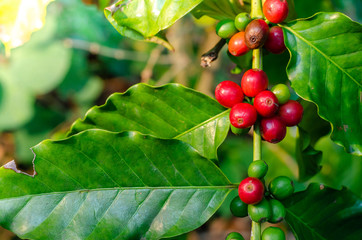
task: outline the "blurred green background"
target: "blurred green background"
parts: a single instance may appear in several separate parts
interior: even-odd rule
[[[12,50],[10,56],[5,56],[5,48],[0,42],[0,164],[2,165],[14,158],[23,169],[30,169],[33,155],[29,148],[47,138],[58,139],[63,138],[74,120],[82,117],[91,106],[103,104],[108,96],[115,92],[123,92],[132,85],[141,82],[153,85],[161,85],[172,82],[177,82],[212,96],[215,86],[220,82],[226,80],[240,81],[242,74],[234,75],[229,72],[236,66],[227,56],[225,46],[218,59],[210,68],[204,69],[200,66],[200,56],[217,44],[218,38],[214,31],[216,21],[210,18],[196,19],[189,14],[167,30],[167,36],[170,42],[175,48],[175,52],[171,52],[155,44],[136,41],[122,37],[105,18],[101,9],[108,5],[110,1],[57,0],[48,5],[45,25],[42,29],[32,34],[31,39],[23,45]],[[343,148],[333,143],[328,136],[329,127],[327,123],[325,136],[315,143],[315,149],[322,152],[321,171],[309,181],[296,183],[297,190],[302,190],[311,182],[320,182],[336,188],[347,187],[362,198],[362,159],[344,152]],[[230,180],[236,183],[246,176],[246,168],[252,160],[252,138],[248,135],[240,137],[231,134],[219,149],[220,166]],[[270,170],[266,178],[267,183],[277,175],[286,175],[298,181],[298,167],[295,154],[297,129],[290,128],[286,139],[277,145],[264,143],[263,148],[263,158],[268,162]],[[249,236],[248,221],[231,218],[228,206],[235,193],[229,197],[216,216],[200,229],[188,235],[187,239],[223,239],[227,232],[238,230]],[[297,17],[308,17],[319,11],[342,11],[356,21],[361,22],[362,1],[346,0],[294,0]],[[288,81],[284,70],[289,60],[287,51],[280,57],[265,55],[264,66],[272,84]],[[0,239],[17,238],[8,232],[0,230]]]

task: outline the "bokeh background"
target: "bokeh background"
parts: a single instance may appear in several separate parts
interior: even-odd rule
[[[177,82],[202,92],[212,97],[215,86],[220,82],[226,80],[240,81],[242,74],[231,74],[236,65],[228,57],[224,46],[218,59],[207,69],[200,67],[200,56],[214,46],[219,40],[214,30],[216,21],[210,18],[196,19],[190,14],[180,20],[167,31],[167,37],[176,50],[171,52],[158,45],[124,38],[113,28],[105,18],[102,10],[111,1],[71,0],[57,0],[50,3],[47,8],[44,26],[38,31],[34,32],[26,43],[11,50],[10,55],[6,53],[4,45],[0,43],[0,166],[14,159],[22,169],[31,171],[33,155],[29,148],[46,139],[59,139],[64,137],[71,124],[78,118],[82,118],[90,106],[103,104],[108,96],[115,92],[122,92],[134,84],[142,82],[154,85],[161,85],[172,82]],[[297,183],[296,188],[301,191],[311,182],[320,182],[332,187],[339,188],[346,186],[362,198],[362,159],[344,152],[343,148],[333,143],[328,136],[328,123],[324,123],[326,127],[326,135],[316,143],[316,149],[323,152],[321,172],[307,182]],[[237,183],[246,176],[246,168],[252,160],[252,138],[248,135],[237,137],[231,133],[219,149],[220,166],[230,180]],[[199,229],[177,239],[216,239],[224,239],[228,232],[239,231],[248,239],[250,235],[250,223],[248,219],[238,219],[232,217],[228,206],[236,191],[228,198],[215,216]],[[269,164],[269,172],[266,178],[267,183],[277,175],[286,175],[298,181],[298,170],[294,152],[296,129],[289,128],[287,138],[277,145],[263,144],[263,157]],[[356,21],[361,22],[362,2],[357,0],[294,0],[297,17],[308,17],[319,11],[341,11]],[[264,64],[271,84],[288,82],[285,70],[290,55],[286,52],[277,58],[270,55],[265,56]],[[13,234],[0,228],[0,240],[17,239]],[[290,233],[287,239],[295,239]],[[283,228],[287,231],[288,227],[282,223]]]

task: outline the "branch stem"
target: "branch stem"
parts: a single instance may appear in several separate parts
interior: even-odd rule
[[[258,121],[254,124],[253,141],[253,161],[260,160],[262,159],[261,152],[261,136],[260,132],[259,123]],[[251,11],[251,17],[254,18],[263,18],[262,5],[262,0],[252,0]],[[252,62],[252,68],[262,69],[263,68],[262,59],[262,49],[260,48],[258,49],[254,49],[252,55],[253,55]],[[258,223],[253,221],[252,223],[251,236],[251,240],[260,240],[261,238],[261,223]]]
[[[205,68],[208,67],[210,67],[212,62],[216,60],[218,57],[218,55],[223,46],[225,45],[226,41],[225,39],[221,39],[214,47],[207,52],[205,53],[201,56],[201,63],[200,65]]]

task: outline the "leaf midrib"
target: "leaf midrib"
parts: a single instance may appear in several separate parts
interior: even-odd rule
[[[229,113],[230,109],[228,109],[210,118],[205,121],[200,123],[201,124],[196,125],[193,127],[178,135],[174,137],[174,139],[178,139],[183,136],[187,134],[204,125],[206,125],[210,122],[211,122],[224,115],[226,115],[226,113]]]
[[[77,193],[87,192],[87,193],[91,192],[102,191],[119,190],[123,191],[132,190],[160,190],[171,189],[175,190],[186,189],[207,190],[211,189],[220,190],[231,190],[236,189],[238,188],[238,184],[227,184],[229,185],[213,186],[172,186],[150,187],[123,187],[107,188],[85,189],[80,189],[68,191],[46,192],[44,193],[30,194],[14,197],[4,198],[0,199],[0,203],[2,200],[19,199],[17,198],[30,197],[47,195],[60,194],[64,194]]]
[[[278,25],[288,30],[303,41],[308,45],[313,48],[324,57],[333,64],[345,74],[360,87],[362,87],[362,85],[358,83],[359,82],[355,79],[340,66],[328,56],[324,53],[321,51],[314,45],[309,41],[300,35],[295,31],[291,28],[284,25]]]
[[[286,211],[296,219],[303,225],[307,228],[312,232],[316,234],[320,239],[326,239],[317,232],[308,224],[304,221],[302,221],[302,219],[296,215],[290,210],[286,208]],[[290,225],[289,222],[288,224]]]

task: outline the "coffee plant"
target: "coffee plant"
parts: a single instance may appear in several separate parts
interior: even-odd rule
[[[361,156],[362,82],[362,26],[340,12],[319,12],[307,18],[296,18],[297,1],[289,0],[199,0],[179,1],[119,0],[104,9],[105,17],[121,35],[132,39],[156,43],[174,52],[173,44],[167,41],[165,30],[190,12],[196,18],[207,16],[218,20],[214,30],[221,40],[201,58],[201,66],[210,66],[217,58],[224,45],[230,60],[237,66],[231,71],[239,76],[239,82],[229,80],[221,81],[215,88],[215,99],[180,84],[172,83],[157,87],[141,83],[133,86],[123,93],[113,93],[103,105],[90,108],[82,119],[76,120],[63,138],[56,140],[45,140],[32,148],[34,155],[32,174],[20,171],[13,160],[0,168],[0,225],[16,234],[20,239],[163,239],[177,237],[200,227],[213,216],[226,199],[231,212],[235,217],[251,219],[251,240],[287,239],[285,232],[276,225],[271,226],[267,223],[278,224],[285,219],[296,239],[362,239],[362,199],[347,188],[337,189],[315,182],[302,190],[300,186],[320,171],[321,152],[315,149],[316,142],[327,134],[320,131],[320,122],[329,121],[331,128],[330,138],[350,154]],[[238,159],[250,163],[244,170],[246,177],[235,183],[231,182],[221,169],[218,148],[232,133],[243,137],[249,134],[253,137],[253,159]],[[267,155],[262,153],[262,144],[280,144],[290,131],[295,133],[296,142],[295,150],[300,181],[292,181],[289,176],[277,176],[266,183],[265,178],[272,169]],[[270,55],[277,59],[289,53],[289,59],[286,74],[290,82],[282,80],[285,69],[265,59]],[[71,53],[58,51],[55,44],[47,47],[60,59]],[[245,239],[239,232],[229,232],[223,239]],[[35,93],[50,91],[41,84],[32,84]],[[55,78],[62,67],[68,64],[64,62],[53,70]],[[232,193],[238,191],[237,197],[226,198]],[[9,127],[17,122],[7,121]],[[269,75],[271,65],[275,73]],[[42,59],[44,65],[50,59]]]

